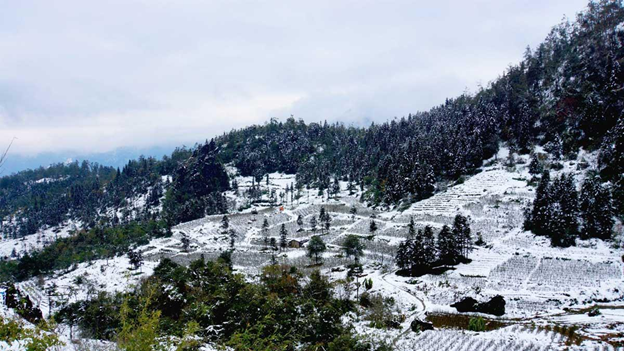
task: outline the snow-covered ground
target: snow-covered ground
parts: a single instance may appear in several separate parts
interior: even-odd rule
[[[295,176],[275,173],[257,183],[263,194],[261,200],[253,202],[244,195],[253,183],[251,177],[236,177],[238,189],[227,193],[232,209],[228,231],[221,227],[222,216],[210,216],[173,227],[173,237],[156,239],[140,249],[146,260],[141,272],[130,270],[126,256],[84,264],[67,273],[58,273],[44,284],[56,284],[59,295],[71,295],[73,300],[85,298],[97,290],[118,291],[125,289],[150,273],[161,258],[167,257],[184,264],[198,258],[213,259],[230,247],[230,228],[236,233],[233,258],[234,268],[251,277],[272,260],[272,250],[266,248],[265,238],[275,238],[279,244],[280,227],[284,224],[289,239],[304,243],[314,235],[321,235],[329,247],[323,258],[322,271],[333,280],[343,279],[347,271],[333,268],[343,267],[352,261],[342,256],[340,246],[346,235],[353,234],[368,238],[370,221],[374,220],[379,228],[373,240],[365,239],[364,276],[374,281],[372,292],[395,298],[395,310],[405,316],[400,328],[388,331],[371,328],[356,316],[347,317],[359,333],[390,343],[398,350],[452,350],[486,349],[539,350],[564,349],[567,343],[573,349],[614,349],[600,339],[620,341],[624,332],[624,288],[622,248],[599,240],[579,241],[576,247],[563,249],[550,247],[548,240],[522,230],[523,209],[534,197],[534,187],[529,185],[528,156],[516,156],[517,164],[511,168],[504,165],[509,151],[503,148],[495,158],[487,161],[479,172],[425,200],[415,203],[405,210],[375,210],[358,201],[362,192],[357,189],[350,195],[345,181],[340,183],[341,190],[338,195],[319,194],[318,189],[302,189],[297,197],[285,190],[295,184]],[[471,261],[441,275],[428,275],[415,279],[396,276],[393,260],[397,246],[407,233],[407,224],[412,217],[419,228],[430,225],[437,230],[445,224],[450,224],[457,213],[469,215],[473,236],[480,234],[487,245],[476,248],[470,255]],[[506,299],[506,315],[497,319],[509,326],[492,331],[479,333],[443,328],[418,334],[410,331],[410,324],[415,318],[424,319],[430,313],[456,313],[449,305],[467,296],[483,301],[500,294]],[[275,254],[278,262],[296,266],[308,272],[312,262],[305,254],[305,243],[303,248],[288,248]],[[580,181],[586,172],[577,167],[581,159],[595,165],[595,155],[581,152],[577,160],[562,162],[564,169],[552,173],[553,177],[562,172],[572,173]],[[332,215],[330,231],[322,231],[320,222],[316,231],[310,229],[310,219],[318,214],[321,206]],[[33,280],[21,284],[20,289],[34,296],[37,301],[44,300],[40,282]],[[550,327],[554,325],[578,326],[576,343],[571,343],[567,335]],[[0,243],[0,254],[7,255],[17,243],[6,241]],[[601,316],[589,317],[584,309],[600,304]],[[191,244],[186,249],[181,242],[185,236]],[[270,226],[265,232],[262,227],[265,218]],[[296,224],[298,216],[303,216],[303,225]],[[234,175],[237,171],[230,167],[228,171]],[[352,205],[358,211],[351,214]],[[272,207],[271,193],[275,194]]]
[[[82,224],[78,222],[68,221],[59,226],[40,230],[35,234],[16,239],[10,238],[4,238],[4,235],[0,235],[0,259],[5,258],[10,258],[14,255],[20,257],[29,252],[41,249],[58,239],[70,236],[72,233],[81,228]]]

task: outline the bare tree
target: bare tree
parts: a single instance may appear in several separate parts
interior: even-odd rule
[[[7,158],[8,153],[15,139],[17,139],[18,138],[14,137],[9,144],[4,153],[0,154],[0,175],[2,172],[2,168]]]

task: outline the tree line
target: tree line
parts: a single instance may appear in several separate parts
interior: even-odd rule
[[[416,231],[413,218],[411,218],[408,226],[408,234],[406,240],[400,243],[396,255],[395,261],[398,267],[402,269],[406,274],[418,276],[431,273],[435,267],[453,265],[470,262],[468,256],[473,247],[473,242],[468,217],[459,214],[455,216],[452,227],[444,225],[438,233],[436,238],[434,230],[430,225],[425,226],[423,230]]]
[[[602,182],[599,175],[592,172],[588,173],[583,183],[579,195],[574,178],[569,174],[564,173],[552,180],[548,170],[544,170],[540,179],[532,206],[526,209],[525,214],[524,228],[536,234],[549,237],[553,246],[565,247],[574,245],[576,238],[584,239],[597,238],[605,240],[612,240],[615,209],[610,188]]]
[[[87,228],[103,225],[115,226],[133,221],[164,220],[169,226],[211,214],[224,213],[229,210],[223,193],[231,187],[224,164],[232,164],[245,176],[253,176],[257,183],[269,172],[297,173],[296,189],[315,187],[329,195],[341,180],[363,191],[362,199],[377,205],[392,206],[409,203],[429,197],[435,192],[439,181],[457,179],[478,169],[484,160],[495,154],[501,142],[507,142],[514,152],[527,153],[538,145],[564,158],[572,158],[581,147],[587,150],[599,150],[600,182],[611,184],[616,213],[622,216],[624,209],[624,165],[623,154],[624,116],[624,72],[621,64],[624,60],[624,30],[618,25],[624,21],[624,7],[620,1],[594,1],[572,22],[566,21],[554,27],[544,41],[534,49],[528,49],[520,63],[510,67],[501,76],[473,94],[463,94],[425,112],[419,112],[364,128],[326,123],[305,123],[292,117],[283,122],[273,119],[268,123],[231,131],[190,149],[181,148],[161,160],[146,157],[131,161],[121,170],[85,162],[27,171],[0,178],[0,217],[4,218],[2,232],[11,237],[32,234],[41,228],[55,226],[68,219],[79,220]],[[130,211],[126,200],[145,195],[147,199],[143,212]],[[44,177],[54,181],[41,181]]]
[[[222,259],[206,262],[201,259],[193,262],[187,267],[181,266],[168,259],[163,259],[155,269],[154,274],[144,281],[133,291],[113,295],[103,292],[89,300],[72,303],[62,308],[55,318],[61,322],[80,327],[83,335],[96,339],[113,340],[122,348],[147,350],[157,346],[162,341],[161,336],[166,336],[182,349],[194,349],[208,342],[238,350],[262,349],[267,350],[386,350],[370,344],[356,336],[351,326],[343,324],[342,317],[347,313],[355,310],[355,303],[348,297],[335,297],[333,284],[316,270],[306,277],[294,267],[275,265],[264,267],[257,282],[250,282],[241,274],[235,274]]]

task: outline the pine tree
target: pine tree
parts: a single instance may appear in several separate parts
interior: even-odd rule
[[[374,219],[372,220],[371,221],[369,227],[369,232],[370,232],[372,236],[374,236],[376,231],[378,230],[378,228],[377,224]]]
[[[411,267],[412,272],[428,267],[432,263],[426,260],[426,254],[423,239],[424,239],[422,231],[419,230],[418,234],[413,240],[409,240],[409,251]]]
[[[229,232],[230,244],[230,248],[233,249],[234,247],[237,236],[237,234],[235,230],[234,229],[230,229]]]
[[[265,217],[263,221],[262,228],[262,229],[264,232],[268,232],[269,225],[268,218]]]
[[[552,246],[567,247],[575,244],[575,238],[578,234],[578,194],[571,174],[570,176],[563,174],[554,180],[550,190],[551,197],[551,201],[548,208],[549,218],[546,226],[547,232],[551,239]]]
[[[282,224],[280,230],[280,247],[281,249],[285,249],[287,246],[287,232],[285,224]]]
[[[469,252],[472,248],[471,230],[468,222],[468,218],[460,214],[457,214],[454,220],[453,227],[453,235],[456,245],[459,249],[459,253],[462,257],[467,258]]]
[[[324,207],[321,207],[319,216],[319,220],[321,223],[322,229],[324,229],[328,231],[330,227],[331,217]]]
[[[560,160],[562,156],[563,148],[561,138],[558,136],[544,146],[545,150],[549,152],[555,160]]]
[[[355,187],[350,177],[348,184],[347,185],[347,190],[349,191],[349,195],[353,195],[355,191]]]
[[[617,214],[619,214],[621,219],[624,215],[624,174],[620,175],[618,180],[616,180],[613,186],[612,196],[616,211]]]
[[[559,202],[561,203],[561,207],[565,214],[565,224],[571,234],[575,236],[578,235],[578,229],[579,225],[578,221],[579,213],[579,200],[578,193],[574,179],[572,175],[561,175],[562,187],[559,197]]]
[[[540,174],[542,173],[544,169],[542,164],[535,153],[534,152],[531,156],[531,161],[529,165],[529,173],[535,175]]]
[[[402,269],[411,269],[412,261],[412,256],[411,252],[412,242],[411,244],[412,239],[407,239],[404,241],[400,241],[395,258],[395,261],[398,267]]]
[[[265,217],[263,221],[262,227],[262,231],[264,236],[264,240],[265,248],[267,248],[268,250],[269,244],[269,239],[268,235],[269,225],[268,219]]]
[[[347,257],[353,256],[355,261],[358,263],[359,257],[363,255],[364,246],[361,242],[359,237],[355,235],[348,235],[343,244],[343,249]]]
[[[188,252],[189,250],[190,244],[190,240],[186,234],[182,234],[182,238],[180,240],[182,244],[182,247],[184,252]]]
[[[524,226],[527,230],[531,229],[536,235],[548,235],[547,227],[550,215],[549,210],[551,201],[550,196],[550,174],[548,170],[545,170],[542,174],[539,184],[536,190],[535,197],[532,208],[530,218],[525,218],[528,220]]]
[[[319,216],[319,221],[324,223],[325,219],[326,212],[324,207],[321,207],[320,209]]]
[[[310,218],[310,226],[312,231],[315,232],[317,227],[317,220],[315,216],[312,216],[311,220]]]
[[[355,205],[352,205],[350,209],[350,213],[352,216],[352,218],[355,218],[355,216],[357,213],[357,209]]]
[[[300,213],[297,218],[296,222],[300,229],[302,227],[304,222],[303,219],[303,217]]]
[[[269,203],[270,201],[271,206],[274,206],[276,201],[276,193],[275,189],[272,189],[270,192]]]
[[[410,221],[408,224],[408,238],[410,238],[414,239],[416,235],[415,225],[413,217],[410,217]]]
[[[432,196],[434,192],[435,188],[435,176],[432,168],[428,163],[423,162],[420,166],[417,165],[414,169],[412,177],[415,181],[412,189],[407,191],[416,194],[415,199],[420,200],[428,198]]]
[[[615,213],[620,215],[624,215],[624,117],[620,117],[615,127],[612,128],[604,139],[601,148],[599,156],[600,175],[606,180],[610,180],[613,184],[612,191],[612,196]]]
[[[584,182],[581,192],[580,199],[580,211],[583,222],[583,227],[581,233],[582,239],[597,238],[607,240],[612,238],[614,221],[613,218],[614,214],[610,190],[600,183],[600,179],[596,176],[589,176]]]
[[[319,217],[320,220],[325,230],[329,231],[331,220],[332,222],[332,218],[328,211],[325,211],[324,208],[321,208],[321,214]]]
[[[314,235],[310,240],[310,241],[307,246],[307,254],[309,258],[310,258],[314,257],[316,265],[320,262],[319,257],[320,255],[322,258],[322,253],[326,251],[326,246],[321,237],[320,236]]]
[[[550,220],[547,227],[549,232],[548,236],[550,237],[552,246],[561,247],[567,247],[571,245],[572,238],[567,231],[565,225],[564,213],[558,203],[555,203],[550,209]]]
[[[331,215],[328,213],[326,213],[325,218],[324,224],[325,230],[329,233],[330,228],[332,219]]]
[[[227,216],[225,214],[222,218],[221,224],[221,228],[225,230],[227,230],[229,227],[229,220]]]
[[[136,269],[140,268],[143,264],[143,257],[141,251],[135,250],[131,250],[128,252],[128,256],[130,264],[134,266],[135,270]]]
[[[439,261],[443,264],[447,264],[452,265],[456,264],[460,255],[460,251],[456,244],[457,244],[450,227],[444,225],[438,235],[438,239],[436,243]]]
[[[435,239],[432,226],[426,225],[422,236],[423,256],[423,260],[426,264],[428,266],[432,265],[436,259],[436,254]]]
[[[416,273],[416,268],[422,268],[423,260],[423,255],[422,230],[417,235],[415,232],[415,225],[412,217],[408,226],[408,233],[406,239],[400,243],[395,257],[395,261],[398,267],[405,270],[409,270],[410,274]]]
[[[335,180],[334,181],[332,187],[332,194],[336,195],[340,193],[340,186],[338,178],[337,177],[333,179]]]

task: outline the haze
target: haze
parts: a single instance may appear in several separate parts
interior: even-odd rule
[[[586,5],[585,0],[520,1],[306,1],[282,2],[214,1],[0,1],[0,145],[7,144],[14,136],[18,138],[10,152],[16,157],[32,157],[44,153],[97,153],[132,147],[145,148],[201,141],[229,130],[267,121],[271,116],[282,120],[291,115],[308,121],[342,121],[348,124],[366,125],[373,121],[384,121],[434,106],[467,90],[473,92],[502,73],[508,65],[519,62],[527,45],[536,46],[564,16],[571,18]]]

